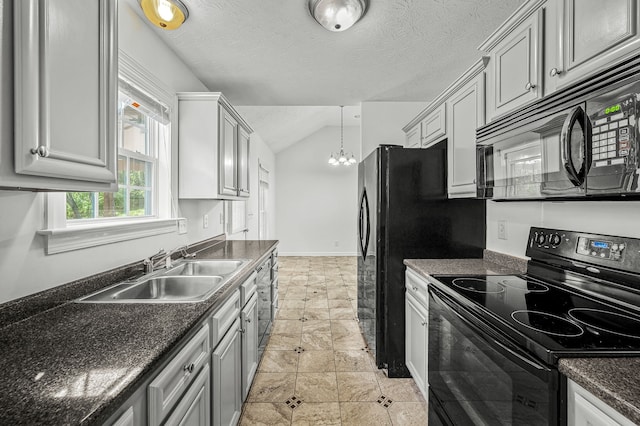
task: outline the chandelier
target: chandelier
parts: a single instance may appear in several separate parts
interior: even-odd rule
[[[349,166],[358,163],[354,156],[352,152],[345,152],[343,144],[344,140],[344,133],[343,110],[344,106],[340,106],[341,110],[341,139],[340,148],[339,152],[331,153],[328,163],[334,166],[342,165]]]

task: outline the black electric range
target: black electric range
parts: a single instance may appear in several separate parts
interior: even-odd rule
[[[526,254],[531,258],[526,275],[509,275],[434,276],[435,281],[430,288],[429,345],[430,424],[562,425],[565,421],[564,391],[563,379],[555,367],[561,357],[616,356],[640,356],[640,240],[634,239],[538,228],[531,228]]]

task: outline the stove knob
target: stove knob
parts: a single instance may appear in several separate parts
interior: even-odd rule
[[[540,245],[543,245],[545,242],[546,238],[544,234],[540,233],[535,237],[535,241]]]
[[[562,242],[561,237],[557,234],[550,236],[550,241],[552,245],[557,246]]]
[[[622,251],[625,249],[625,244],[621,244],[623,243],[619,244],[619,250]]]

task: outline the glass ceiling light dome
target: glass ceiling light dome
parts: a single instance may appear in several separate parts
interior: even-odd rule
[[[309,5],[310,13],[318,23],[328,30],[336,32],[343,31],[351,27],[365,14],[367,5],[367,0],[309,0]]]
[[[140,5],[145,15],[150,22],[163,29],[169,30],[173,30],[178,28],[185,22],[189,15],[188,10],[184,4],[179,0],[139,0]]]

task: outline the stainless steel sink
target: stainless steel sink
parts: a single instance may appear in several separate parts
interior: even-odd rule
[[[207,299],[226,283],[228,279],[218,276],[155,276],[133,283],[121,283],[80,299],[79,302],[103,303],[174,303],[199,302]]]
[[[229,276],[240,270],[243,266],[249,262],[248,260],[187,260],[182,263],[174,267],[166,272],[166,275],[193,276],[212,276],[216,275],[221,276]]]

